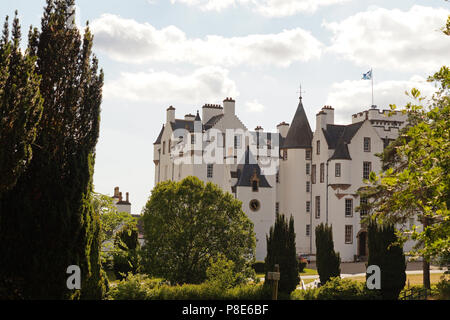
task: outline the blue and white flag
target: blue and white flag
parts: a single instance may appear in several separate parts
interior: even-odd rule
[[[368,71],[368,72],[363,74],[362,80],[371,80],[372,78],[372,70]]]

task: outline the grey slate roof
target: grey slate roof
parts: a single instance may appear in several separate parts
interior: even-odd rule
[[[338,142],[336,146],[335,151],[330,160],[336,160],[340,159],[345,160],[351,160],[347,144],[341,137]]]
[[[175,119],[175,121],[170,123],[173,131],[177,130],[178,129],[185,129],[189,131],[189,132],[193,132],[194,130],[194,121],[190,120]]]
[[[310,148],[313,135],[302,103],[302,99],[300,97],[300,101],[296,112],[294,116],[293,120],[283,144],[283,148]]]
[[[327,141],[328,147],[330,149],[335,149],[340,139],[342,139],[344,143],[349,144],[356,133],[360,128],[364,122],[359,122],[354,124],[346,125],[334,125],[328,124],[326,128],[323,132]]]
[[[164,126],[165,128],[164,124],[158,136],[156,142],[155,140],[154,145],[160,144],[161,142],[162,137],[164,130]]]
[[[207,121],[204,125],[205,130],[207,130],[213,127],[219,120],[223,118],[224,114],[221,114],[214,116]]]
[[[235,186],[239,186],[252,187],[251,179],[255,171],[259,181],[259,188],[271,188],[265,176],[261,174],[261,170],[260,166],[256,162],[256,161],[251,153],[247,147],[245,155],[245,164],[239,164],[237,169],[238,173],[238,180]]]

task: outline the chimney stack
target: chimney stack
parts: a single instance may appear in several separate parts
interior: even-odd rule
[[[129,203],[129,192],[126,192],[126,202]]]
[[[284,122],[283,122],[277,125],[277,127],[278,133],[284,138],[286,138],[287,134],[289,130],[290,126],[288,123]]]
[[[170,106],[167,110],[167,123],[174,122],[175,120],[175,108],[172,106]]]
[[[235,115],[235,100],[232,99],[227,97],[223,102],[224,104],[224,112],[225,116],[231,115]]]
[[[322,108],[322,111],[326,113],[326,124],[334,124],[334,108],[332,108],[332,107],[327,105]]]
[[[119,202],[122,202],[123,198],[122,196],[122,192],[120,192],[119,195]]]
[[[119,196],[119,187],[115,187],[114,190],[114,198],[118,198]]]

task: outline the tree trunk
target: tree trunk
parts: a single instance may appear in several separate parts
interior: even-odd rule
[[[431,289],[430,276],[430,265],[429,258],[425,256],[423,256],[423,284],[426,289]],[[423,224],[424,230],[426,229],[430,222],[428,217],[425,217],[423,221]]]
[[[426,289],[430,289],[431,288],[430,279],[430,263],[425,259],[427,258],[423,257],[423,284]]]

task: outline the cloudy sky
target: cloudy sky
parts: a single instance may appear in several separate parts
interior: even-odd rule
[[[220,104],[227,96],[236,99],[236,112],[250,130],[259,125],[266,130],[276,131],[276,125],[282,121],[291,122],[298,102],[300,83],[302,87],[304,104],[311,126],[315,128],[315,115],[323,105],[332,105],[336,110],[336,122],[342,124],[350,123],[352,114],[367,109],[371,104],[371,82],[361,80],[362,74],[373,68],[375,104],[386,110],[392,102],[400,106],[409,101],[404,91],[416,87],[429,97],[434,89],[425,79],[442,65],[449,64],[450,50],[450,39],[439,32],[450,12],[450,3],[442,0],[398,1],[322,0],[78,0],[77,24],[82,25],[89,21],[95,37],[94,49],[105,72],[105,81],[101,131],[98,145],[94,181],[96,192],[112,195],[114,186],[120,186],[123,192],[130,192],[133,214],[139,214],[154,185],[153,144],[165,120],[165,109],[172,104],[175,108],[177,118],[183,118],[185,114],[197,112],[204,103]],[[17,8],[24,30],[30,25],[39,26],[45,0],[1,0],[0,16],[12,15]]]

